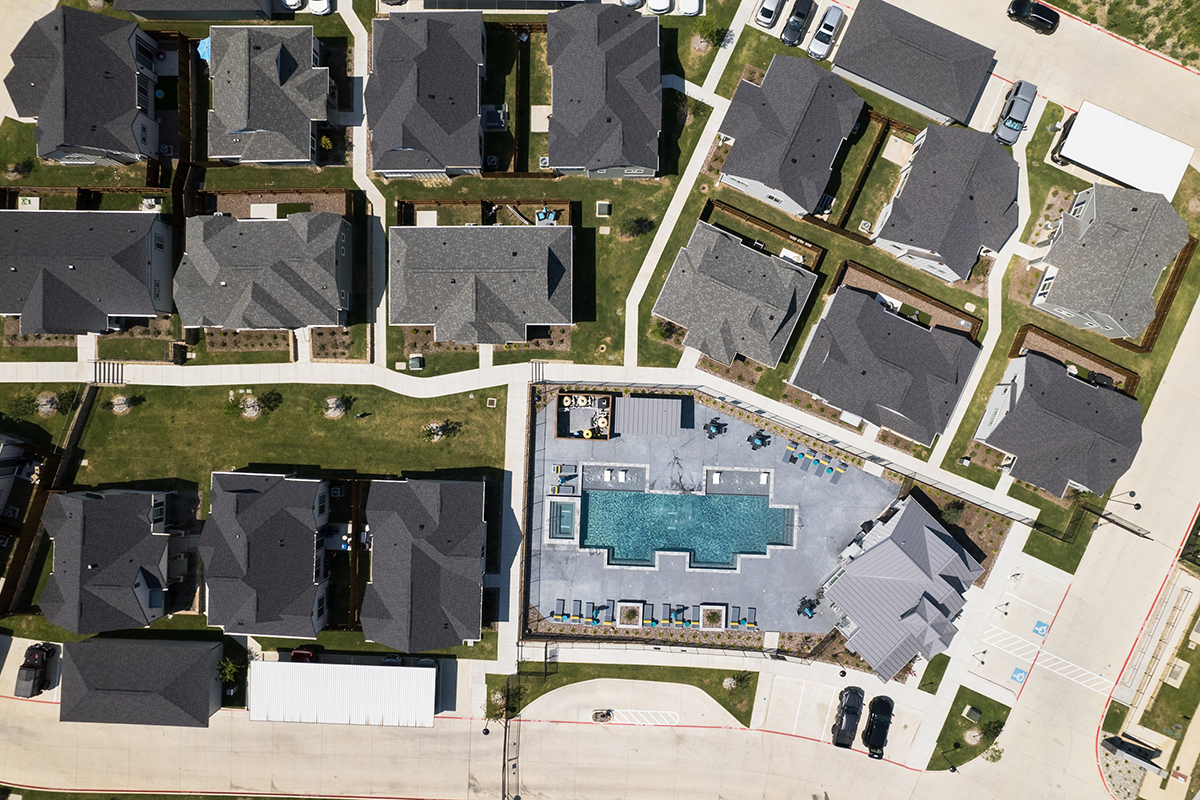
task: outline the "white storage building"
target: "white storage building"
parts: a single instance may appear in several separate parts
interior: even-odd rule
[[[433,727],[438,671],[434,668],[322,663],[296,663],[280,661],[250,661],[246,699],[251,721],[304,722],[416,727]]]

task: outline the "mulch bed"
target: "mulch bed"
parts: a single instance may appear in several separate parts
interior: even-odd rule
[[[977,323],[977,319],[961,313],[953,313],[944,308],[930,302],[927,296],[915,290],[891,284],[865,269],[860,269],[849,263],[842,277],[841,285],[846,285],[872,292],[880,293],[910,306],[930,316],[930,324],[969,333],[972,326]],[[983,294],[986,295],[986,279],[985,277]]]
[[[714,375],[754,390],[765,368],[761,365],[746,359],[738,354],[730,366],[727,366],[707,357],[701,357],[698,363],[698,368],[703,371]]]
[[[1061,187],[1056,186],[1051,188],[1042,209],[1036,218],[1037,222],[1025,243],[1031,244],[1048,239],[1053,232],[1044,227],[1045,223],[1059,220],[1064,212],[1069,209],[1076,194]]]
[[[812,415],[833,421],[840,426],[860,433],[863,428],[862,424],[854,426],[840,419],[841,410],[827,405],[810,394],[790,384],[786,383],[782,401]]]
[[[40,346],[44,347],[53,346],[61,346],[65,344],[73,344],[77,341],[75,335],[55,334],[21,334],[19,330],[19,317],[6,315],[3,319],[3,345],[8,346]]]
[[[655,316],[651,321],[648,331],[649,339],[669,345],[682,351],[684,347],[683,342],[688,329]]]
[[[744,650],[762,650],[763,631],[724,630],[716,631],[694,628],[658,626],[634,628],[619,628],[614,625],[602,625],[559,623],[544,618],[536,608],[529,608],[529,628],[532,632],[541,634],[629,642],[639,642],[680,646],[692,645],[701,647],[726,648]]]
[[[405,355],[418,354],[425,354],[441,352],[456,352],[477,351],[478,347],[474,345],[465,345],[453,342],[437,341],[433,339],[433,328],[408,328],[404,330],[405,342]]]
[[[335,327],[316,328],[312,329],[311,350],[311,355],[314,360],[349,360],[352,338],[349,328]]]
[[[719,176],[723,168],[724,162],[727,158],[732,146],[722,135],[718,135],[714,140],[705,159],[703,171],[715,178]]]
[[[928,458],[930,451],[928,447],[888,430],[881,429],[877,435],[876,442],[895,450],[912,455],[917,458],[924,460]]]
[[[1022,343],[1023,348],[1034,350],[1064,363],[1074,364],[1091,372],[1099,373],[1111,377],[1118,388],[1123,388],[1127,382],[1135,378],[1136,374],[1122,369],[1117,365],[1104,361],[1082,349],[1078,351],[1064,346],[1036,330],[1029,330]]]
[[[1005,457],[1004,453],[976,440],[972,440],[967,453],[970,457],[972,465],[979,466],[992,471],[998,471]]]
[[[536,326],[528,328],[529,338],[526,342],[505,344],[502,349],[517,351],[527,349],[540,350],[569,351],[571,347],[571,340],[572,326]]]
[[[1012,276],[1008,293],[1009,298],[1026,305],[1030,305],[1034,294],[1043,277],[1043,272],[1029,267],[1028,260],[1017,257],[1012,270]]]
[[[207,351],[211,353],[228,352],[290,350],[291,344],[291,331],[281,330],[247,331],[243,332],[209,328],[205,328],[205,342]]]
[[[932,502],[942,523],[951,534],[960,539],[964,537],[972,543],[976,552],[971,554],[983,565],[984,573],[975,581],[981,586],[985,586],[993,565],[1011,528],[1012,521],[1006,517],[966,501],[955,495],[918,483],[905,484],[919,490],[923,500]],[[889,477],[896,474],[888,472]]]
[[[968,280],[960,283],[961,288],[979,297],[986,299],[988,295],[988,279],[995,264],[995,256],[984,256],[975,265]]]
[[[761,86],[765,76],[766,70],[748,64],[744,64],[741,76],[741,80],[745,80],[756,85]]]
[[[147,326],[136,326],[124,331],[117,331],[104,334],[104,338],[119,339],[123,338],[156,339],[170,341],[175,339],[172,328],[171,315],[159,315],[151,320]]]

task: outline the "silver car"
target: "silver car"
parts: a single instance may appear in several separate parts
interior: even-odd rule
[[[1019,81],[1014,84],[1007,97],[993,135],[996,140],[1005,145],[1014,145],[1018,140],[1020,135],[1025,129],[1028,118],[1037,95],[1037,87],[1028,81]]]
[[[828,57],[845,18],[843,10],[835,5],[831,5],[822,17],[820,25],[809,44],[806,51],[808,56],[818,61],[823,60]]]

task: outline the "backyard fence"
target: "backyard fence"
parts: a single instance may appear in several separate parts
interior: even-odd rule
[[[1120,391],[1132,397],[1135,395],[1140,378],[1137,374],[1112,362],[1095,355],[1032,324],[1024,324],[1018,331],[1009,353],[1009,358],[1019,358],[1025,348],[1037,350],[1039,346],[1034,342],[1026,343],[1029,336],[1045,339],[1055,347],[1060,348],[1078,357],[1082,366],[1093,372],[1090,364],[1094,364],[1120,378],[1123,385]]]
[[[1167,283],[1156,304],[1155,315],[1140,339],[1140,343],[1125,339],[1110,340],[1116,345],[1132,352],[1143,354],[1151,352],[1157,341],[1176,296],[1185,276],[1197,246],[1197,239],[1190,236],[1188,241],[1176,259]]]

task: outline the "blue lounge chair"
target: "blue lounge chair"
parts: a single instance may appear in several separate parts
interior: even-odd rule
[[[558,599],[556,602],[555,612],[551,615],[552,620],[559,622],[565,621],[566,614],[565,613],[565,599]]]
[[[756,629],[756,609],[752,607],[747,609],[746,626],[749,629]]]
[[[577,625],[581,620],[582,605],[582,601],[578,600],[573,600],[572,611],[570,622]]]

